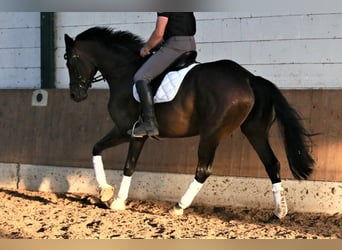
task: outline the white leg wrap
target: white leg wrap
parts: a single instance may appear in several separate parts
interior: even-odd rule
[[[100,155],[95,155],[97,156],[93,156],[93,165],[95,172],[96,179],[100,188],[109,187],[108,183],[107,183],[105,174],[102,160],[102,156]]]
[[[132,177],[124,176],[123,176],[120,187],[118,194],[118,199],[126,200],[128,197],[129,188],[130,186]]]
[[[179,203],[179,206],[183,209],[189,207],[193,200],[200,190],[203,185],[204,184],[200,183],[194,179],[192,183],[190,185],[187,190],[182,197]]]
[[[288,211],[287,206],[285,194],[284,190],[280,182],[272,185],[272,189],[274,198],[275,206],[274,214],[279,218],[281,219],[281,218],[285,217]]]
[[[112,203],[110,207],[114,210],[125,210],[126,204],[125,206],[125,202],[128,197],[129,189],[131,182],[132,177],[124,176],[123,176],[118,194],[118,196]]]

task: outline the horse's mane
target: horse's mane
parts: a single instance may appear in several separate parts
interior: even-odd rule
[[[139,37],[130,32],[126,31],[115,31],[111,28],[107,27],[92,27],[76,36],[76,41],[85,40],[95,41],[99,42],[105,46],[109,48],[114,48],[115,46],[126,47],[136,52],[138,52],[145,42]]]

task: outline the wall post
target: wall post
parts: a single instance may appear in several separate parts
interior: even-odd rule
[[[41,89],[48,89],[55,88],[55,46],[54,13],[52,12],[41,12],[40,16],[41,26]]]

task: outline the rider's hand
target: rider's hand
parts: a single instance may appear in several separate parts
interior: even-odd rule
[[[140,53],[141,57],[145,57],[149,55],[150,53],[150,52],[146,47],[142,47],[144,48],[141,48]]]

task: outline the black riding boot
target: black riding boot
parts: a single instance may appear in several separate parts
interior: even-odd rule
[[[136,82],[136,87],[140,100],[142,106],[143,114],[143,123],[136,127],[132,133],[132,129],[128,130],[128,134],[133,136],[134,137],[142,137],[146,135],[151,136],[156,136],[159,134],[158,125],[155,115],[153,98],[149,82],[141,80]]]

